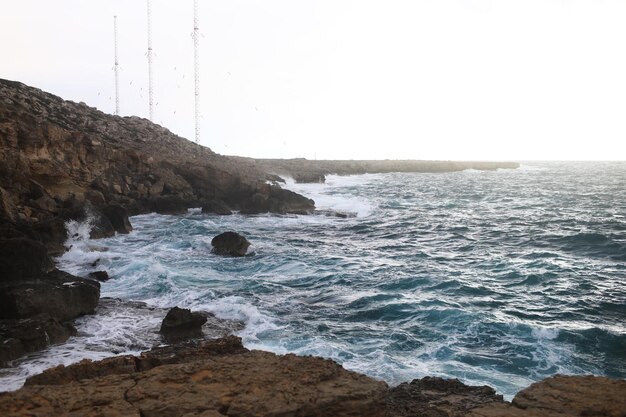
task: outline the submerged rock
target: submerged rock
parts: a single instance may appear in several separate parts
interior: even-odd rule
[[[234,256],[238,257],[245,256],[250,243],[245,237],[235,232],[229,231],[221,234],[213,238],[211,242],[213,249],[213,253],[220,255]]]
[[[35,316],[23,319],[0,319],[0,367],[5,367],[9,361],[16,359],[29,353],[41,350],[52,344],[61,343],[65,341],[71,336],[76,334],[76,330],[72,324],[68,322],[61,322],[49,316],[48,314],[43,313]]]
[[[18,319],[31,317],[39,314],[45,313],[60,321],[66,321],[82,315],[93,313],[98,303],[100,292],[100,284],[95,280],[80,278],[59,270],[54,270],[37,279],[0,283],[0,318]]]

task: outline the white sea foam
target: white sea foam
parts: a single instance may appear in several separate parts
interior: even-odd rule
[[[380,180],[381,175],[377,174],[366,174],[355,176],[344,176],[332,175],[326,176],[326,183],[304,183],[306,184],[295,183],[293,179],[287,178],[286,183],[283,187],[308,197],[315,200],[317,210],[329,210],[347,213],[355,213],[359,218],[370,216],[376,207],[374,202],[370,199],[362,198],[355,196],[345,189],[351,187],[361,186],[368,183]]]

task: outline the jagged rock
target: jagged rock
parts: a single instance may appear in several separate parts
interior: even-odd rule
[[[294,174],[294,181],[297,183],[325,183],[326,178],[324,174],[320,172],[299,172]]]
[[[212,213],[222,215],[231,215],[232,211],[231,210],[226,203],[221,200],[212,200],[202,203],[202,213]]]
[[[133,229],[129,219],[127,210],[123,207],[119,205],[115,204],[110,204],[101,208],[102,213],[109,221],[116,233],[126,234],[130,233]]]
[[[472,417],[498,417],[502,416],[519,417],[564,417],[568,416],[603,417],[624,417],[626,413],[626,380],[592,376],[570,376],[556,375],[533,384],[516,395],[511,403],[501,404],[494,404],[472,410]]]
[[[229,231],[221,234],[213,238],[211,242],[213,249],[213,253],[220,255],[234,256],[238,257],[245,256],[250,243],[245,237],[235,232]]]
[[[12,198],[7,191],[0,187],[0,221],[6,221],[15,222],[18,217],[16,208]]]
[[[504,403],[502,396],[497,394],[490,386],[468,386],[455,379],[446,379],[435,377],[426,377],[422,379],[416,379],[408,383],[403,383],[389,390],[387,401],[387,411],[389,416],[402,417],[416,416],[433,417],[466,416],[470,409],[493,403]]]
[[[51,344],[61,343],[65,341],[71,336],[76,334],[76,330],[72,324],[67,322],[62,323],[46,314],[40,314],[35,316],[23,319],[15,320],[0,319],[0,367],[7,367],[7,362],[18,358],[28,353],[37,351],[45,348]]]
[[[101,282],[105,282],[105,281],[109,280],[109,276],[107,272],[105,271],[95,271],[88,274],[88,278],[94,279]]]
[[[186,214],[187,210],[190,206],[189,202],[179,196],[175,195],[167,195],[165,196],[157,197],[154,202],[155,211],[160,214],[169,214],[173,215],[180,214]]]
[[[32,224],[59,217],[73,218],[82,202],[87,201],[97,207],[106,207],[107,203],[126,207],[132,215],[154,211],[164,213],[182,213],[200,201],[222,200],[234,209],[240,209],[263,184],[267,175],[252,163],[215,154],[209,149],[177,136],[162,127],[137,117],[119,117],[108,115],[88,106],[65,101],[55,96],[17,82],[0,80],[0,105],[0,187],[6,192],[0,196],[3,202],[10,201],[18,210],[14,214]],[[103,211],[119,234],[130,231],[130,225],[126,222],[121,225],[107,212]],[[280,206],[277,200],[269,209]],[[271,199],[281,199],[278,194]],[[2,203],[2,207],[11,205]]]
[[[18,238],[10,239],[0,238],[0,283],[11,281],[20,281],[38,278],[44,273],[50,262],[47,252],[47,248],[42,244],[36,241],[25,238]]]
[[[9,281],[0,283],[0,318],[18,319],[31,317],[42,313],[46,313],[60,321],[70,320],[81,315],[93,313],[98,303],[100,291],[100,285],[97,281],[76,277],[68,273],[58,270],[54,270],[36,279],[17,281]]]
[[[119,357],[91,363],[86,361],[67,367],[59,367],[29,379],[25,387],[13,393],[0,394],[0,414],[21,415],[71,415],[132,416],[287,416],[346,416],[381,417],[385,416],[384,399],[387,388],[385,383],[346,370],[332,361],[313,357],[300,357],[293,355],[278,356],[269,352],[248,351],[241,346],[240,339],[231,337],[201,344],[194,348],[181,349],[178,354],[161,356],[151,353],[137,357]]]
[[[108,217],[103,214],[99,213],[95,213],[92,222],[90,233],[90,239],[100,239],[115,236],[115,229],[112,224]]]
[[[202,335],[201,329],[203,324],[207,323],[207,318],[206,314],[198,312],[193,312],[189,309],[182,309],[178,307],[172,307],[163,320],[159,331],[168,339],[173,340],[183,340],[192,337]]]

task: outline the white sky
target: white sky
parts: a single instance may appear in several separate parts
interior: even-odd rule
[[[626,0],[200,0],[201,52],[201,143],[220,153],[260,157],[288,157],[360,159],[531,159],[626,160]],[[0,0],[0,78],[17,80],[108,112],[114,113],[113,14],[118,15],[121,113],[147,117],[146,1],[142,0]],[[193,0],[152,0],[156,122],[185,137],[193,139]]]

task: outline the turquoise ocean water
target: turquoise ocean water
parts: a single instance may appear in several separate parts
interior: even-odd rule
[[[135,230],[132,234],[96,241],[84,240],[89,225],[71,224],[73,248],[58,261],[67,271],[84,276],[95,260],[113,278],[102,285],[102,296],[142,301],[153,307],[178,306],[214,312],[219,317],[242,320],[247,326],[238,333],[248,348],[329,357],[352,369],[395,384],[427,375],[456,377],[467,383],[491,385],[508,398],[534,381],[556,373],[605,375],[626,378],[626,163],[529,163],[516,170],[485,172],[375,174],[345,177],[330,176],[325,184],[287,184],[289,188],[313,198],[320,208],[352,213],[355,217],[303,216],[214,216],[192,210],[185,216],[140,215],[131,219]],[[156,334],[163,311],[109,308],[94,316],[78,319],[79,336],[17,363],[15,368],[0,372],[0,388],[17,389],[27,375],[56,364],[145,350],[161,342]],[[242,258],[221,258],[210,254],[212,236],[227,230],[242,232],[252,243],[249,256]]]

